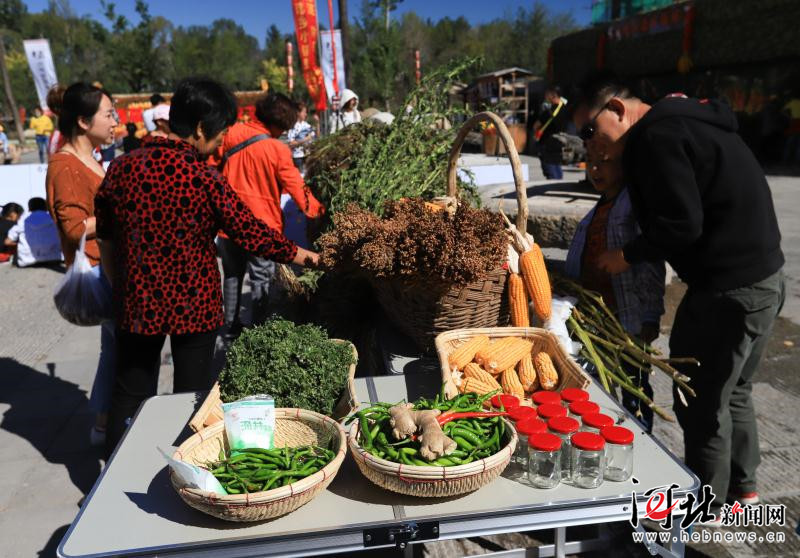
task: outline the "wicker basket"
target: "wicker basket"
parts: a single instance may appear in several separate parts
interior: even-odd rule
[[[206,398],[188,424],[194,433],[224,420],[219,384],[215,382]],[[348,343],[352,349],[354,357],[354,362],[349,369],[345,392],[334,410],[333,418],[339,420],[357,409],[359,405],[356,396],[354,380],[358,355],[355,347],[348,341],[337,339],[330,339],[338,343]]]
[[[553,334],[540,328],[508,327],[506,328],[482,328],[455,330],[441,334],[436,339],[436,347],[440,362],[442,378],[448,398],[452,398],[458,395],[458,391],[448,359],[451,352],[460,345],[477,335],[487,335],[490,339],[511,336],[524,338],[533,343],[533,353],[544,351],[551,356],[554,365],[559,375],[559,384],[556,389],[560,391],[565,388],[574,387],[585,389],[592,381],[577,364],[563,349]]]
[[[340,424],[330,418],[315,412],[300,409],[278,408],[276,414],[275,447],[292,447],[308,445],[330,446],[337,453],[333,460],[317,473],[286,486],[262,492],[236,495],[221,495],[180,485],[176,475],[170,472],[170,480],[181,498],[190,506],[205,513],[224,520],[240,522],[260,521],[281,516],[293,511],[311,500],[329,485],[337,473],[344,459],[346,450],[346,433]],[[197,465],[203,465],[218,458],[220,447],[228,448],[223,423],[220,422],[198,432],[185,441],[174,453],[173,458]]]
[[[379,304],[398,329],[415,341],[419,348],[426,351],[434,349],[434,340],[438,334],[454,329],[484,327],[494,327],[508,323],[507,297],[505,293],[507,271],[499,267],[471,284],[456,286],[438,286],[419,281],[406,281],[399,279],[372,279]],[[469,119],[459,131],[449,155],[447,193],[449,197],[457,197],[457,164],[464,141],[470,131],[481,121],[488,121],[494,125],[508,152],[515,183],[517,204],[516,226],[523,235],[526,231],[528,215],[527,194],[522,175],[520,159],[507,127],[498,115],[488,112],[481,112]]]
[[[364,450],[358,443],[360,428],[358,421],[354,421],[350,429],[348,439],[350,450],[362,474],[375,484],[388,490],[407,495],[423,497],[443,497],[456,496],[474,491],[495,480],[503,471],[509,463],[518,442],[518,437],[510,422],[506,421],[506,445],[497,453],[487,458],[464,465],[446,467],[428,466],[410,466],[378,458]]]

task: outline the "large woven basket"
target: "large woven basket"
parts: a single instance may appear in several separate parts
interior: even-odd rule
[[[180,485],[177,476],[170,472],[170,478],[173,486],[183,500],[190,506],[205,513],[224,520],[240,522],[260,521],[281,516],[291,512],[310,501],[330,484],[337,473],[344,459],[346,450],[346,433],[339,423],[321,414],[301,409],[279,408],[276,412],[275,447],[293,447],[309,445],[328,447],[337,453],[334,459],[317,473],[286,486],[262,492],[234,495],[221,495]],[[220,422],[198,432],[185,441],[174,453],[173,458],[201,466],[217,459],[221,447],[229,450],[224,430],[224,424]]]
[[[533,343],[532,354],[544,351],[549,354],[559,375],[559,383],[555,390],[559,391],[565,388],[576,387],[584,389],[591,383],[590,379],[575,361],[566,353],[552,333],[540,328],[510,327],[500,328],[479,328],[455,330],[440,334],[436,339],[436,347],[440,363],[442,378],[448,398],[452,398],[458,395],[458,390],[453,373],[450,367],[448,357],[456,348],[473,337],[479,335],[487,335],[490,339],[506,337],[521,337]]]
[[[196,432],[224,420],[219,384],[215,382],[206,398],[189,423],[190,428]],[[352,349],[354,357],[354,362],[348,370],[348,377],[344,392],[334,411],[333,418],[338,420],[348,415],[358,408],[359,404],[356,396],[354,380],[358,355],[355,347],[347,341],[338,339],[330,339],[338,343],[348,343]]]
[[[369,453],[360,446],[358,439],[360,430],[359,421],[354,421],[350,429],[348,439],[350,450],[362,474],[375,484],[391,491],[412,496],[427,497],[445,497],[461,495],[474,491],[495,480],[503,471],[509,463],[518,442],[518,437],[510,422],[506,421],[506,445],[497,453],[487,458],[464,465],[446,467],[430,466],[410,466],[379,458]]]
[[[373,284],[379,304],[397,328],[412,339],[423,350],[433,350],[435,337],[440,333],[454,329],[501,326],[508,323],[507,297],[505,291],[508,272],[504,268],[497,268],[470,284],[454,286],[439,286],[420,281],[406,281],[399,279],[373,279]],[[469,119],[458,132],[449,156],[447,194],[451,199],[457,196],[457,163],[465,140],[469,132],[481,121],[487,121],[494,125],[508,152],[515,184],[518,209],[516,217],[516,227],[522,234],[526,232],[528,215],[527,194],[521,170],[521,163],[511,135],[500,117],[491,112],[481,112]]]

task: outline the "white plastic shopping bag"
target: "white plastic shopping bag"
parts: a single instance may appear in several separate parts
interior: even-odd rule
[[[85,253],[86,233],[81,239],[79,248],[76,252],[74,262],[56,288],[54,294],[54,303],[62,317],[71,323],[82,326],[97,326],[103,321],[112,318],[111,290],[105,279],[96,275]]]

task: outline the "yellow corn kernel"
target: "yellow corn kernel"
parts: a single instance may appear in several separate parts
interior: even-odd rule
[[[484,383],[474,378],[467,378],[464,383],[464,393],[476,393],[482,395],[495,391],[496,388],[490,385]]]
[[[555,390],[559,382],[559,376],[552,360],[549,354],[541,350],[534,358],[534,363],[539,381],[542,389],[550,391],[551,390]]]
[[[517,372],[521,383],[525,392],[531,392],[536,390],[539,384],[535,367],[534,366],[531,354],[529,353],[517,364]]]
[[[492,386],[496,389],[501,389],[501,386],[493,376],[484,370],[476,363],[468,363],[464,369],[464,374],[466,378],[474,378],[482,383]]]
[[[512,337],[502,339],[506,343],[500,344],[499,340],[496,345],[490,345],[490,349],[483,356],[484,359],[483,364],[484,369],[491,374],[496,375],[502,373],[504,370],[515,367],[518,362],[527,354],[532,350],[532,343],[524,339]]]
[[[448,361],[450,365],[451,369],[456,369],[461,370],[474,359],[477,352],[489,344],[489,338],[485,335],[479,335],[470,339],[453,350],[448,357]]]
[[[501,383],[504,393],[516,396],[520,399],[523,399],[525,394],[524,390],[516,371],[512,367],[503,371],[501,378]]]
[[[524,283],[520,275],[512,272],[509,277],[508,282],[508,299],[511,322],[511,325],[515,327],[529,327],[530,323],[528,303],[528,297],[526,292]]]
[[[539,318],[543,321],[549,319],[551,313],[552,297],[551,286],[540,247],[534,243],[532,249],[523,253],[520,257],[520,269],[522,274],[522,278],[528,294],[534,305],[534,311]]]

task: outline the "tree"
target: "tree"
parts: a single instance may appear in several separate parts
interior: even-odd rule
[[[21,31],[21,26],[24,19],[27,14],[27,6],[20,0],[2,0],[0,3],[0,29],[4,29],[17,32]]]

